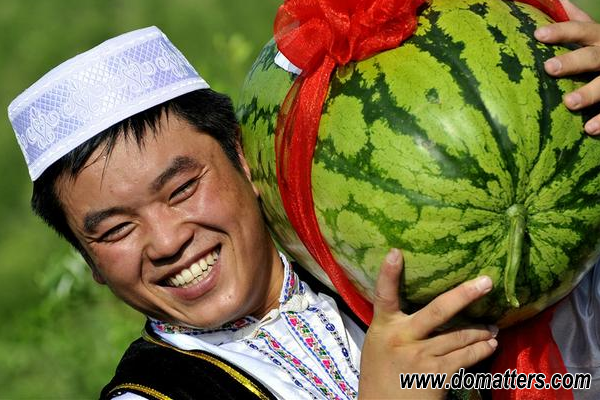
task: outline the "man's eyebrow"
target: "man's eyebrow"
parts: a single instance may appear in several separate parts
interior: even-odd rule
[[[113,207],[108,209],[87,213],[84,218],[83,228],[86,233],[96,233],[98,225],[104,220],[114,215],[119,214],[130,213],[131,210],[121,207]]]
[[[170,165],[150,184],[150,191],[155,193],[161,190],[168,181],[180,173],[188,171],[199,167],[199,163],[191,157],[185,156],[179,156],[174,158]]]

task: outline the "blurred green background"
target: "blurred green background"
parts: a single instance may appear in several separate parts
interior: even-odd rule
[[[80,258],[31,214],[28,206],[31,189],[24,163],[6,115],[0,125],[0,260],[0,315],[3,321],[0,328],[0,399],[94,399],[103,384],[111,377],[114,366],[129,343],[138,336],[143,319],[117,302],[105,288],[94,284]],[[50,68],[70,57],[122,32],[151,25],[159,26],[215,89],[232,95],[235,101],[246,72],[263,44],[271,37],[272,20],[280,0],[33,0],[3,0],[0,13],[0,104],[6,107],[13,98]],[[596,18],[600,18],[599,0],[573,0]]]

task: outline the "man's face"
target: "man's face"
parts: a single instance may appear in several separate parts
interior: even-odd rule
[[[261,316],[277,304],[282,277],[281,264],[260,213],[256,191],[250,181],[246,163],[240,153],[244,173],[235,168],[216,140],[206,134],[199,134],[193,127],[176,117],[162,118],[158,135],[148,133],[141,148],[132,140],[119,139],[112,153],[107,157],[98,148],[77,178],[60,178],[57,188],[71,227],[92,259],[95,279],[107,284],[118,297],[145,314],[163,320],[198,327],[214,327],[247,315]]]

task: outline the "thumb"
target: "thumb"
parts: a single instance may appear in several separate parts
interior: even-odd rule
[[[393,248],[390,250],[381,264],[376,284],[374,299],[374,318],[380,318],[399,313],[400,309],[399,291],[400,287],[400,277],[403,267],[403,257],[400,250]]]

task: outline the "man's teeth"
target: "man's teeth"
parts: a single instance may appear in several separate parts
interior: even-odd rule
[[[169,284],[175,287],[189,287],[198,283],[207,276],[218,259],[219,255],[217,251],[213,251],[196,263],[192,264],[189,268],[182,271],[173,277],[169,278],[168,279]]]

